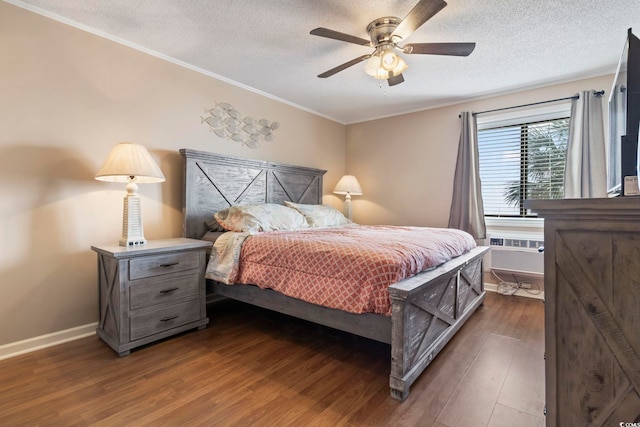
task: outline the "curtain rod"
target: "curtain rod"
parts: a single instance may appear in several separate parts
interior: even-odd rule
[[[548,103],[557,102],[565,100],[578,99],[580,95],[573,95],[575,96],[568,97],[549,100],[532,103],[519,105],[515,106],[501,108],[472,113],[474,117],[479,114],[483,114],[487,113],[500,111],[518,108],[531,106],[543,104]],[[594,93],[596,96],[602,96],[606,91],[602,90]]]

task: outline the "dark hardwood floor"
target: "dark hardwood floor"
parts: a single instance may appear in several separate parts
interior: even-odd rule
[[[85,425],[222,426],[451,426],[540,426],[544,425],[543,304],[538,300],[489,294],[485,303],[437,357],[413,386],[409,398],[401,404],[389,396],[388,378],[390,359],[389,346],[232,301],[224,301],[208,306],[210,324],[206,330],[189,332],[133,351],[129,356],[120,358],[96,337],[86,338],[5,360],[0,363],[0,426],[81,426]]]

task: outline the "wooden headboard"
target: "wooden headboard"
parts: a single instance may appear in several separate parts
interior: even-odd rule
[[[322,186],[325,170],[248,159],[180,148],[180,153],[184,159],[184,191],[183,195],[184,237],[200,239],[208,229],[205,222],[211,222],[214,213],[234,205],[245,205],[257,203],[272,203],[283,204],[285,200],[297,203],[322,204]]]

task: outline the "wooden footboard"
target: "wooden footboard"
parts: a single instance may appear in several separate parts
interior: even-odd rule
[[[426,368],[438,353],[482,303],[485,297],[482,273],[482,259],[488,247],[478,247],[473,250],[432,270],[417,275],[391,286],[389,290],[393,308],[392,319],[391,354],[392,352],[390,380],[391,396],[402,401],[408,397],[410,386]]]

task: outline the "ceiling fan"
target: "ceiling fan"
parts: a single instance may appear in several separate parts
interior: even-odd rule
[[[366,60],[365,73],[379,79],[386,79],[390,87],[405,82],[402,74],[408,67],[401,56],[397,54],[396,50],[406,54],[427,54],[436,55],[467,56],[475,49],[475,43],[412,43],[401,45],[399,44],[448,4],[443,0],[420,0],[403,20],[396,17],[382,17],[371,22],[366,29],[370,40],[321,27],[313,30],[309,34],[375,48],[373,53],[361,56],[338,66],[318,75],[321,78],[327,78],[356,64]]]

